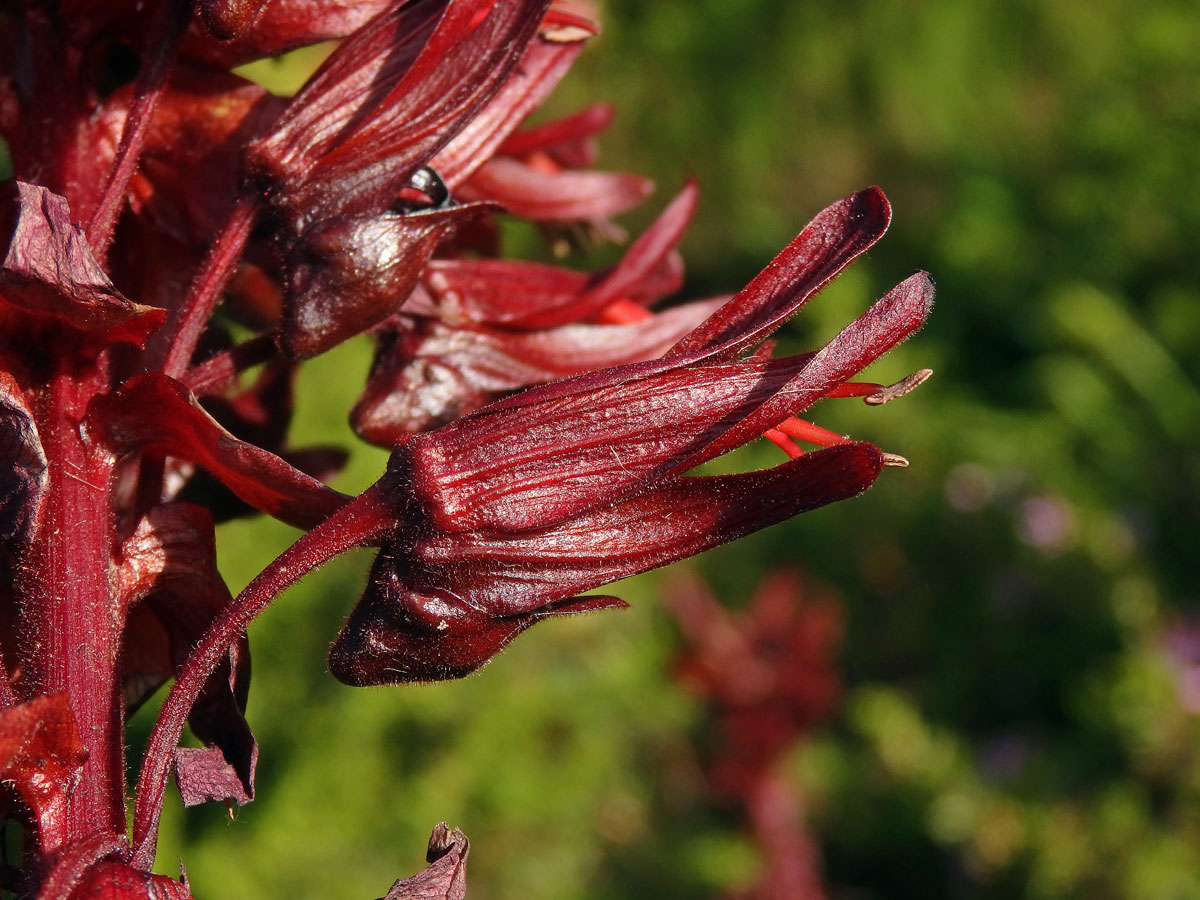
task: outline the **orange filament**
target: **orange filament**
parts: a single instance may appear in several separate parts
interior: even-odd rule
[[[603,309],[595,316],[594,321],[599,324],[632,324],[648,320],[654,315],[640,304],[626,298],[621,298],[614,301]]]
[[[791,438],[778,429],[772,428],[764,432],[763,436],[774,443],[787,454],[789,458],[794,459],[804,454],[803,450],[795,444]]]
[[[866,383],[846,382],[830,390],[824,397],[829,398],[845,398],[874,395],[884,389],[885,385],[874,383]]]
[[[817,425],[794,417],[790,417],[776,427],[779,431],[792,438],[821,446],[831,446],[845,442],[848,438]]]

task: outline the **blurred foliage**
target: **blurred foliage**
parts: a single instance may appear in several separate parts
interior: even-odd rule
[[[556,111],[611,98],[621,112],[604,145],[607,164],[653,174],[661,195],[627,223],[636,229],[690,173],[698,175],[706,196],[685,247],[691,297],[740,287],[825,204],[871,182],[885,187],[897,212],[891,234],[790,327],[784,342],[811,347],[917,266],[933,272],[941,298],[929,328],[874,368],[884,382],[928,364],[938,375],[912,397],[875,411],[847,401],[824,404],[815,420],[909,456],[912,468],[887,472],[871,494],[710,553],[697,566],[731,606],[741,604],[762,573],[786,561],[838,590],[846,600],[845,701],[837,719],[788,760],[822,841],[831,896],[850,898],[1200,898],[1200,598],[1196,597],[1200,412],[1200,21],[1193,3],[1153,0],[1134,9],[1115,0],[958,3],[610,0],[603,34],[555,99]],[[668,677],[677,636],[653,597],[661,575],[620,585],[633,610],[538,626],[480,675],[457,683],[408,689],[350,690],[323,672],[323,652],[361,588],[368,555],[323,570],[280,600],[252,630],[256,673],[249,714],[262,745],[259,798],[229,822],[222,810],[167,811],[160,870],[172,871],[178,852],[202,894],[227,898],[380,897],[394,878],[417,871],[430,827],[445,818],[471,836],[471,898],[701,898],[751,880],[756,859],[729,815],[706,801],[691,759],[703,712]],[[300,436],[310,441],[352,440],[343,417],[363,379],[368,348],[355,343],[311,364],[301,383]],[[255,521],[225,527],[220,559],[232,582],[243,583],[293,536],[284,527]],[[382,470],[383,454],[360,448],[340,487],[358,490]],[[739,464],[775,462],[773,448],[754,446]]]

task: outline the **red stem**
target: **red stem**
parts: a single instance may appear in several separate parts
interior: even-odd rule
[[[97,832],[124,834],[126,826],[124,803],[125,773],[121,692],[116,673],[122,623],[113,602],[110,583],[112,531],[109,485],[113,465],[108,453],[89,442],[78,425],[102,375],[83,376],[73,371],[62,371],[35,398],[35,415],[46,455],[49,477],[39,527],[17,576],[23,634],[28,636],[22,651],[23,697],[66,692],[83,742],[90,752],[64,814],[38,836],[42,860],[50,859],[61,847]]]
[[[148,871],[154,862],[159,822],[170,768],[188,716],[205,683],[235,641],[276,596],[313,569],[352,548],[372,544],[395,527],[395,516],[383,499],[382,491],[376,484],[306,534],[271,563],[225,609],[191,651],[161,709],[146,750],[134,805],[132,866]]]
[[[166,357],[163,366],[164,373],[177,379],[187,370],[199,339],[218,302],[221,291],[231,275],[252,229],[258,210],[257,200],[252,195],[240,194],[224,226],[214,241],[199,271],[193,280],[186,298],[171,324]]]
[[[128,183],[140,159],[143,142],[164,86],[175,61],[176,53],[191,14],[191,0],[170,0],[159,5],[147,44],[147,54],[134,85],[133,99],[127,114],[119,145],[102,193],[87,228],[88,241],[97,260],[104,263],[117,219],[125,203]]]
[[[277,335],[274,331],[259,335],[214,356],[188,370],[180,380],[198,397],[223,391],[231,385],[240,373],[246,369],[275,357],[278,353]]]

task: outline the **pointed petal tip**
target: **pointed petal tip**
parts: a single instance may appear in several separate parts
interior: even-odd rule
[[[620,598],[609,595],[582,595],[568,598],[548,604],[544,609],[537,611],[538,615],[545,616],[570,615],[611,609],[629,609],[629,604]]]

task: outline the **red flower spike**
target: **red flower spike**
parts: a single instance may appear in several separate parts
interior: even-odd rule
[[[103,439],[114,453],[121,455],[138,451],[153,456],[171,456],[202,466],[246,503],[278,519],[301,528],[311,528],[343,506],[348,499],[264,449],[236,439],[211,418],[180,383],[161,375],[149,374],[129,380],[117,392],[96,398],[90,405],[87,422],[89,430]]]
[[[365,594],[330,651],[330,671],[343,682],[358,685],[457,678],[485,664],[516,635],[544,616],[616,606],[614,598],[575,595],[580,592],[690,556],[808,510],[857,495],[868,488],[882,468],[882,455],[870,444],[852,443],[811,454],[773,469],[739,475],[670,479],[638,496],[531,533],[486,531],[440,532],[432,522],[417,522],[381,550]],[[396,450],[387,476],[394,491],[405,483],[406,447]]]
[[[127,341],[141,345],[165,321],[166,311],[130,302],[119,292],[93,256],[80,226],[72,222],[66,199],[42,187],[18,181],[16,185],[18,202],[16,224],[4,259],[0,266],[0,292],[4,300],[37,316],[58,320],[80,330],[99,332],[106,341]]]

